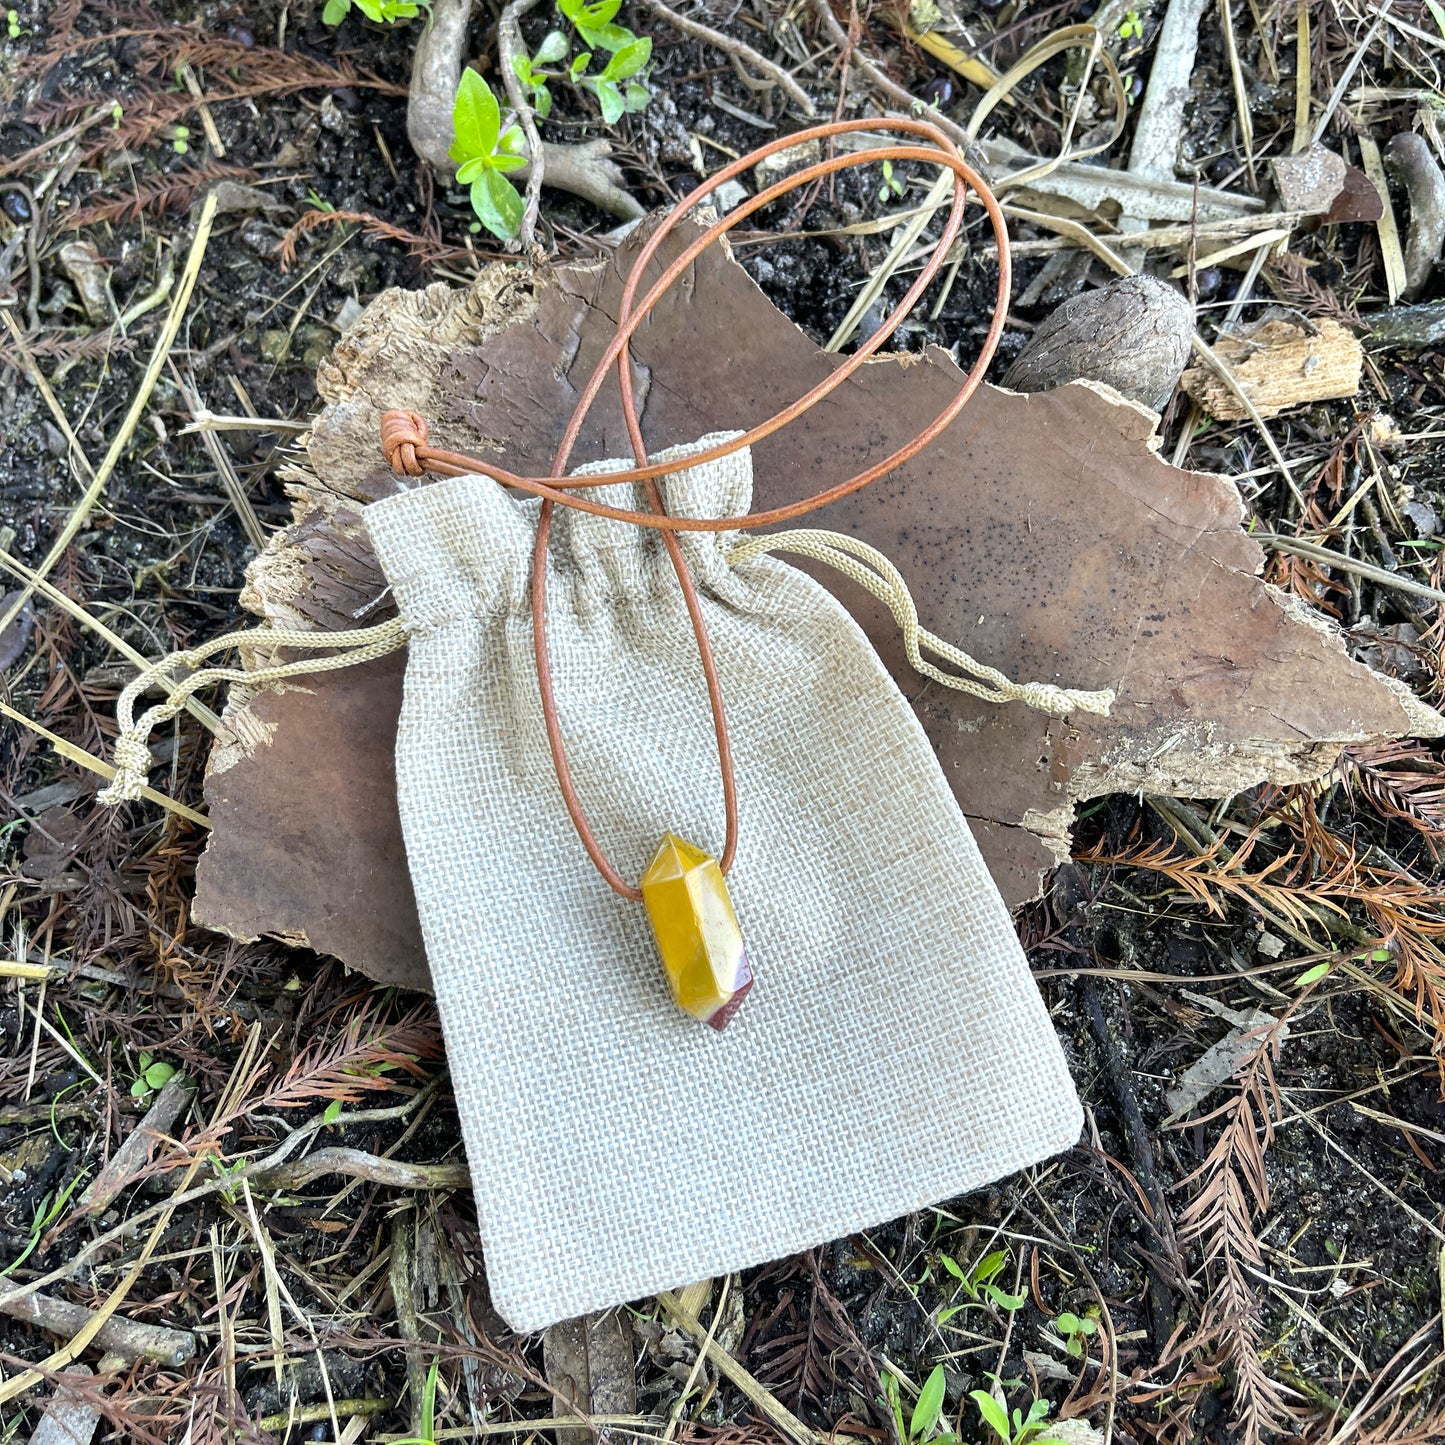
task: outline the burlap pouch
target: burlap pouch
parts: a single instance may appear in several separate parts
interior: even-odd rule
[[[410,637],[396,760],[401,821],[469,1157],[492,1298],[519,1331],[772,1259],[889,1219],[1003,1176],[1073,1144],[1082,1118],[1064,1059],[1005,910],[916,718],[849,614],[810,577],[767,555],[729,566],[730,534],[679,534],[702,601],[728,711],[740,799],[740,847],[728,882],[757,984],[724,1034],[697,1023],[672,1005],[644,908],[614,895],[586,856],[561,798],[540,712],[528,594],[538,503],[515,499],[489,478],[466,477],[419,486],[366,508],[365,519]],[[724,835],[719,768],[694,635],[657,533],[560,508],[554,522],[548,612],[556,691],[573,774],[598,839],[624,876],[637,879],[668,830],[718,853]],[[700,517],[738,516],[750,507],[751,459],[745,450],[666,479],[668,510]],[[635,486],[619,483],[591,494],[618,507],[645,506]]]

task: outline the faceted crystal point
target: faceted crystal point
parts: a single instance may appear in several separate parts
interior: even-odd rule
[[[711,856],[669,832],[639,883],[674,1001],[682,1009],[720,1032],[727,1026],[753,982],[740,930],[719,865]]]

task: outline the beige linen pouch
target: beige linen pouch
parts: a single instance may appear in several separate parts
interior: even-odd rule
[[[739,850],[728,883],[757,983],[725,1033],[703,1026],[672,1005],[643,906],[613,894],[585,854],[559,793],[539,702],[528,591],[538,506],[478,476],[421,485],[367,507],[366,521],[410,638],[396,761],[401,821],[464,1132],[493,1301],[521,1331],[811,1247],[985,1184],[1072,1145],[1082,1118],[1064,1058],[1005,909],[915,715],[844,608],[809,576],[769,556],[729,565],[734,533],[679,533],[703,608],[727,708],[740,802]],[[605,851],[625,877],[637,879],[669,830],[717,855],[724,832],[717,750],[693,633],[658,533],[559,507],[554,521],[549,576],[549,637],[562,730],[583,806]],[[739,516],[751,505],[751,460],[746,450],[666,478],[668,510],[694,516]],[[645,506],[635,485],[619,483],[588,494],[620,507]],[[682,458],[720,437],[660,456]]]

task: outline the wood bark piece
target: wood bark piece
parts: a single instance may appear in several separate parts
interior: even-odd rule
[[[631,1330],[624,1312],[616,1309],[563,1321],[549,1327],[542,1337],[546,1378],[556,1391],[554,1414],[561,1420],[579,1411],[588,1416],[629,1415],[636,1411],[637,1399]],[[610,1439],[610,1431],[595,1432],[583,1426],[555,1430],[557,1445],[590,1445],[594,1438]]]
[[[40,1422],[30,1437],[30,1445],[89,1445],[100,1421],[100,1412],[85,1397],[77,1386],[78,1378],[94,1374],[89,1365],[74,1363],[58,1381]]]
[[[1338,322],[1328,319],[1303,324],[1291,320],[1269,319],[1239,332],[1223,334],[1213,343],[1216,354],[1230,367],[1240,387],[1262,417],[1271,417],[1288,408],[1318,400],[1353,397],[1359,389],[1364,351],[1358,338]],[[1182,387],[1213,417],[1228,420],[1247,420],[1250,415],[1211,367],[1194,366],[1182,376]]]
[[[1037,894],[1043,872],[1063,856],[1076,801],[1115,790],[1219,797],[1266,780],[1288,782],[1320,776],[1348,744],[1445,730],[1445,722],[1403,689],[1347,658],[1337,631],[1258,579],[1263,552],[1241,529],[1243,505],[1231,481],[1170,468],[1151,449],[1155,416],[1094,385],[1076,384],[1032,397],[984,387],[944,436],[907,466],[811,520],[861,537],[891,556],[912,589],[925,625],[1013,676],[1120,692],[1112,718],[1063,721],[929,686],[907,668],[892,617],[846,581],[822,576],[863,625],[915,707],[1006,899],[1015,905]],[[251,566],[244,605],[279,624],[339,629],[387,616],[385,590],[360,521],[360,506],[401,486],[379,457],[377,421],[384,408],[411,407],[430,419],[433,444],[495,454],[513,469],[544,475],[577,393],[612,333],[627,249],[609,261],[536,272],[519,265],[489,268],[468,291],[384,292],[346,334],[317,376],[325,408],[305,441],[308,465],[290,474],[297,519]],[[392,756],[403,664],[399,656],[230,703],[206,784],[214,832],[198,873],[195,919],[243,938],[273,933],[332,953],[376,978],[424,987],[426,978],[396,821]],[[635,339],[634,373],[644,435],[653,450],[715,430],[756,425],[838,364],[775,310],[728,255],[712,249],[663,301]],[[877,358],[798,422],[755,448],[756,508],[794,501],[896,449],[943,409],[962,378],[945,352]],[[608,385],[582,433],[575,463],[629,454],[614,386]]]

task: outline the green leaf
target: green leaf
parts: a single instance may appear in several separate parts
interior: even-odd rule
[[[1380,948],[1373,951],[1370,956],[1372,962],[1381,963],[1390,962],[1394,956],[1392,951],[1388,948]]]
[[[152,1089],[160,1089],[175,1075],[176,1070],[173,1065],[163,1062],[155,1062],[146,1069],[143,1076],[148,1087]]]
[[[939,1365],[934,1367],[921,1389],[909,1423],[908,1436],[912,1441],[925,1440],[932,1434],[941,1414],[944,1402],[946,1382],[943,1367]]]
[[[937,1323],[941,1325],[945,1323],[955,1315],[965,1308],[964,1306],[949,1306],[939,1311],[937,1318]]]
[[[1079,1317],[1070,1312],[1061,1312],[1055,1320],[1055,1327],[1061,1335],[1070,1335],[1079,1332],[1081,1325]]]
[[[143,1077],[139,1077],[133,1081],[130,1090],[130,1095],[134,1098],[144,1098],[150,1091],[149,1087],[146,1083]]]
[[[324,25],[335,27],[341,23],[351,8],[351,0],[327,0],[322,17]]]
[[[975,1284],[983,1285],[994,1279],[1005,1267],[1008,1257],[1007,1250],[997,1250],[985,1256],[974,1269],[972,1277]]]
[[[513,185],[494,169],[487,169],[481,177],[472,184],[470,196],[474,211],[483,225],[497,237],[505,240],[515,236],[520,228],[524,207],[523,199]]]
[[[643,85],[636,82],[629,82],[625,92],[625,102],[627,111],[638,112],[645,109],[651,98],[651,92]]]
[[[954,1259],[946,1255],[941,1255],[940,1261],[946,1271],[957,1280],[963,1283],[969,1283],[966,1273]]]
[[[138,1069],[142,1073],[149,1068],[154,1059],[154,1055],[147,1051],[143,1051],[139,1054],[138,1061]]]
[[[578,31],[585,42],[595,48],[615,52],[620,50],[634,42],[638,38],[629,30],[620,26],[608,24],[599,26],[587,25],[578,25]]]
[[[552,30],[544,37],[533,59],[535,65],[540,66],[557,62],[564,58],[569,47],[567,37],[562,30]]]
[[[642,70],[651,58],[652,42],[648,37],[634,40],[617,51],[608,62],[602,76],[605,80],[616,81],[630,78]]]
[[[1011,1441],[1012,1435],[1007,1414],[1003,1407],[987,1392],[980,1390],[973,1390],[968,1397],[973,1400],[985,1422],[1006,1445]]]
[[[1442,36],[1445,36],[1445,9],[1435,0],[1424,0],[1436,25]]]
[[[1007,1312],[1011,1312],[1022,1307],[1026,1301],[1026,1297],[1021,1295],[1013,1295],[1004,1291],[997,1286],[991,1284],[985,1286],[985,1291],[993,1302],[1000,1308]]]
[[[545,120],[550,114],[552,107],[552,99],[548,87],[544,84],[539,83],[533,86],[533,107],[538,117]]]
[[[1328,975],[1332,966],[1330,962],[1326,961],[1318,964],[1305,971],[1295,981],[1296,987],[1303,987],[1314,983]]]
[[[479,177],[491,164],[492,157],[474,156],[462,164],[458,169],[456,178],[459,185],[469,185]]]
[[[452,159],[462,161],[478,155],[489,156],[496,150],[500,129],[500,110],[496,99],[486,81],[475,70],[465,69],[462,74],[454,107],[454,128],[456,138],[450,152]]]
[[[341,1113],[342,1109],[342,1102],[339,1098],[330,1102],[323,1113],[323,1123],[328,1124],[334,1123]]]
[[[527,158],[523,156],[499,153],[491,158],[490,169],[503,173],[520,169],[527,165]]]
[[[615,124],[625,112],[625,103],[621,94],[616,85],[609,81],[599,79],[593,83],[593,88],[600,105],[604,122],[610,126]]]
[[[578,54],[572,61],[569,68],[569,77],[575,84],[585,72],[592,58],[591,53],[585,51]]]

